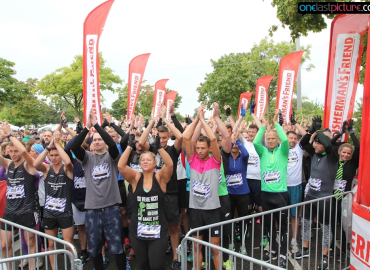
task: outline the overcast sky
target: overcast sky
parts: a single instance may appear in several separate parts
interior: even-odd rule
[[[212,72],[210,59],[216,60],[225,54],[243,52],[248,52],[253,45],[268,35],[268,30],[271,25],[280,23],[276,17],[276,8],[271,7],[271,1],[267,0],[245,1],[246,0],[212,1],[205,0],[199,1],[188,0],[184,2],[169,0],[128,1],[116,0],[111,9],[100,42],[99,49],[103,54],[108,66],[127,83],[129,62],[134,57],[143,53],[151,53],[146,69],[144,79],[153,86],[157,80],[168,78],[167,87],[177,91],[184,98],[179,110],[183,114],[192,112],[198,104],[196,88],[203,82],[206,74]],[[105,1],[101,0],[1,0],[0,5],[0,28],[1,38],[0,47],[1,57],[14,62],[18,80],[25,80],[29,78],[41,78],[57,69],[71,64],[75,55],[82,54],[83,23],[88,13]],[[310,62],[317,67],[308,73],[302,68],[302,95],[324,103],[329,44],[329,28],[319,33],[310,33],[308,37],[301,38],[301,45],[312,45]],[[272,39],[277,42],[290,40],[289,31],[280,27]],[[104,90],[102,93],[106,100],[104,106],[110,107],[112,102],[117,99],[117,95]],[[362,96],[362,87],[359,87],[357,97]]]

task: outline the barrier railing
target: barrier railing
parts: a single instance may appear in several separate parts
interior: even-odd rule
[[[2,251],[0,254],[0,270],[19,269],[25,269],[27,264],[29,269],[38,269],[42,267],[47,270],[50,269],[61,269],[82,270],[83,268],[81,261],[78,256],[76,249],[73,244],[68,242],[33,229],[28,228],[0,218],[0,223],[6,224],[5,230],[1,230],[0,239],[2,247]],[[35,234],[35,242],[36,252],[31,253],[30,235]],[[52,240],[54,249],[47,251],[48,244],[50,244],[48,240]],[[62,260],[58,259],[58,255],[61,255],[65,258]],[[24,249],[26,249],[28,254],[23,254],[25,253]],[[44,250],[40,247],[43,243]],[[23,236],[25,241],[22,244]],[[49,262],[53,260],[53,264]],[[18,267],[17,262],[20,263]],[[42,237],[44,240],[40,240]]]
[[[352,192],[345,192],[288,206],[202,227],[190,230],[183,239],[177,250],[183,270],[188,269],[189,261],[194,269],[310,269],[349,269],[349,252],[348,245],[351,239],[351,233],[350,220],[352,200]],[[220,244],[214,243],[215,237],[210,237],[212,228],[220,228]],[[292,223],[296,225],[296,244],[292,243]],[[204,254],[202,262],[196,268],[196,262],[201,254]],[[240,239],[235,232],[236,226],[241,229]],[[192,251],[187,253],[187,241],[191,243]],[[293,208],[297,214],[293,218],[291,214]],[[298,250],[305,251],[300,257]],[[287,255],[285,260],[280,255]],[[228,228],[231,224],[231,232]],[[284,254],[284,247],[287,252]]]

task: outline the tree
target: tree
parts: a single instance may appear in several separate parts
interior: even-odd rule
[[[0,110],[2,105],[3,107],[5,102],[12,102],[16,100],[13,95],[17,93],[18,81],[18,80],[13,77],[16,73],[16,72],[13,68],[15,65],[15,63],[2,58],[0,58]]]
[[[254,44],[250,52],[225,55],[216,61],[211,60],[214,69],[212,73],[206,74],[205,80],[197,89],[199,94],[198,101],[206,104],[209,110],[213,102],[218,102],[220,106],[229,105],[233,108],[232,112],[235,117],[239,103],[239,97],[242,92],[251,91],[255,91],[256,82],[259,77],[267,75],[275,75],[275,77],[271,82],[268,90],[269,98],[269,102],[276,98],[279,64],[280,60],[286,55],[296,50],[294,44],[286,42],[281,42],[276,44],[271,40],[265,38],[258,44]],[[302,63],[306,62],[310,57],[310,46],[304,47],[305,53],[302,59]],[[315,66],[308,65],[308,71]]]
[[[141,113],[144,117],[149,118],[152,110],[154,97],[154,86],[149,84],[143,85],[147,81],[143,81],[138,99],[135,110],[135,113]],[[125,116],[127,113],[127,98],[128,88],[127,83],[124,88],[117,88],[118,95],[118,99],[112,103],[112,109],[110,112],[116,119],[120,119],[120,115]],[[175,100],[175,109],[179,107],[179,106],[182,101],[182,97],[178,93]],[[167,93],[173,90],[167,88]]]
[[[70,106],[74,109],[75,115],[81,116],[83,101],[83,59],[82,55],[76,55],[73,62],[69,67],[62,67],[44,77],[37,85],[34,92],[50,97],[54,103],[56,99],[61,98]],[[100,84],[100,90],[109,90],[114,92],[113,84],[121,84],[122,81],[118,75],[114,75],[112,69],[105,66],[106,62],[101,53],[99,53],[100,61],[100,72],[99,76]]]
[[[281,22],[283,29],[287,26],[289,27],[291,37],[293,42],[297,38],[301,36],[307,36],[310,31],[317,33],[327,28],[327,24],[325,19],[333,19],[337,14],[328,13],[326,14],[302,14],[298,13],[298,3],[302,1],[294,0],[289,0],[289,4],[286,0],[272,0],[272,6],[277,8],[277,17]],[[367,36],[367,35],[367,33],[363,41],[364,45],[364,48],[361,65],[362,67],[360,74],[359,83],[362,84],[364,83],[364,77],[366,65]],[[321,2],[325,3],[332,2],[339,2],[336,0],[308,0],[304,2]],[[272,38],[274,32],[277,31],[278,27],[277,25],[273,25],[269,30],[269,34]],[[344,0],[340,2],[357,2],[352,0]],[[364,2],[369,2],[369,0],[361,0]]]

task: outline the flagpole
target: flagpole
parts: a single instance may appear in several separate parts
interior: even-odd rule
[[[298,69],[297,84],[297,110],[300,110],[302,105],[301,96],[301,64],[300,64]],[[296,47],[296,51],[300,51],[300,38],[299,36],[296,40],[295,38]]]

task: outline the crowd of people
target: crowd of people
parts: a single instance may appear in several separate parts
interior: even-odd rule
[[[330,208],[331,200],[340,205],[343,198],[340,194],[350,190],[352,181],[359,164],[359,142],[354,133],[352,120],[345,121],[341,130],[332,137],[330,129],[322,129],[321,117],[302,117],[300,124],[293,111],[289,124],[285,124],[280,112],[276,109],[272,124],[254,115],[255,103],[251,102],[250,108],[242,107],[237,122],[232,118],[230,105],[224,107],[227,118],[225,122],[221,120],[219,104],[213,103],[213,115],[206,121],[204,104],[199,107],[195,118],[186,115],[185,122],[179,122],[174,111],[174,103],[170,105],[168,118],[166,107],[162,106],[159,119],[153,116],[146,122],[141,114],[126,122],[117,123],[109,113],[104,113],[102,126],[98,124],[93,110],[91,109],[85,128],[76,117],[76,130],[69,129],[65,115],[61,115],[59,127],[54,131],[32,132],[28,130],[15,133],[7,121],[0,122],[0,180],[7,181],[6,204],[3,219],[56,236],[60,233],[64,240],[74,245],[74,233],[77,226],[83,265],[91,258],[96,270],[103,270],[108,264],[105,248],[114,256],[118,269],[129,269],[129,261],[135,257],[140,269],[164,269],[165,254],[172,254],[172,269],[182,269],[176,250],[180,243],[180,234],[203,226],[250,215],[254,211],[261,212],[337,194],[335,198],[320,201],[299,209],[282,210],[280,214],[266,215],[264,219],[262,250],[265,263],[278,258],[278,265],[286,269],[288,261],[288,226],[291,225],[290,248],[296,259],[310,256],[309,245],[312,218],[321,225],[323,236],[323,253],[319,268],[327,270],[330,251],[334,250],[333,232],[337,224],[333,221],[341,218],[340,207]],[[223,227],[214,226],[208,231],[198,231],[191,236],[201,239],[207,238],[213,245],[229,248],[233,246],[230,235],[235,233],[237,238],[242,235],[244,243],[250,232],[240,234],[240,227],[237,222],[233,232],[230,224]],[[21,235],[24,254],[54,249],[53,240],[37,240],[33,233]],[[12,257],[12,230],[4,222],[1,227],[2,258]],[[188,260],[194,262],[195,269],[200,270],[203,266],[203,254],[201,245],[192,246],[189,240],[188,251]],[[214,266],[218,270],[220,258],[224,269],[232,269],[227,253],[220,257],[219,249],[212,249]],[[347,245],[346,235],[343,230],[341,261],[345,261]],[[301,224],[303,249],[297,243],[299,221],[298,216],[302,216]],[[354,145],[341,142],[341,138],[348,131]],[[245,122],[244,117],[249,112],[254,122]],[[53,256],[49,256],[50,266],[54,269]],[[243,254],[247,253],[245,245],[239,250]],[[279,242],[274,240],[279,229]],[[31,260],[30,269],[34,268],[35,261]],[[41,259],[36,267],[43,267]],[[26,260],[20,263],[24,266],[28,264]],[[264,249],[269,242],[271,248]]]

